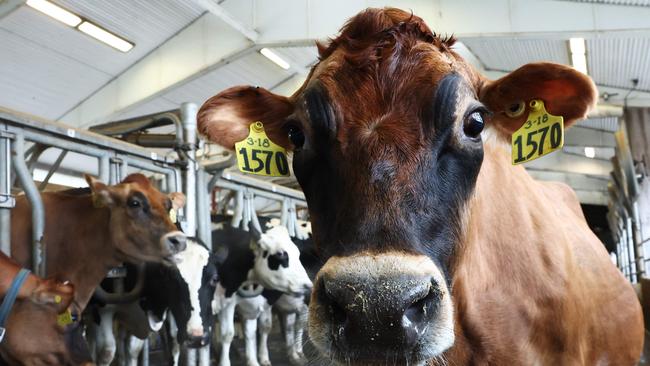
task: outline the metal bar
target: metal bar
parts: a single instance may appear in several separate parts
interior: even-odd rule
[[[257,179],[246,176],[237,172],[227,171],[222,174],[222,179],[238,184],[242,184],[262,191],[266,191],[271,193],[275,193],[302,201],[306,201],[303,192]]]
[[[197,172],[196,153],[196,141],[197,137],[196,132],[197,124],[196,117],[198,109],[196,105],[192,103],[183,103],[181,106],[181,119],[183,126],[184,147],[187,153],[187,166],[185,172],[185,184],[184,191],[186,198],[185,216],[187,235],[191,236],[195,236],[197,227],[196,214],[197,210],[196,201],[196,176]]]
[[[257,196],[266,198],[272,200],[282,201],[288,197],[280,193],[274,193],[263,190],[248,187],[240,183],[234,183],[234,182],[221,179],[222,180],[218,180],[215,186],[225,189],[236,191],[242,191],[246,188],[253,192]],[[307,206],[306,202],[299,199],[295,201],[297,205],[305,207]]]
[[[74,128],[61,123],[45,120],[32,116],[23,114],[0,107],[0,121],[6,122],[11,128],[24,128],[25,132],[32,134],[38,131],[42,135],[70,140],[70,139],[83,140],[86,146],[90,145],[97,149],[110,150],[144,158],[149,158],[151,154],[150,150],[116,139],[108,137],[86,130]],[[25,135],[25,140],[34,140]]]
[[[24,136],[21,134],[17,134],[11,148],[12,160],[16,174],[25,194],[31,205],[32,211],[32,266],[35,273],[40,276],[45,276],[46,272],[46,255],[43,243],[43,237],[45,225],[45,215],[43,202],[37,187],[34,182],[27,166],[24,160]]]
[[[200,169],[197,171],[196,182],[196,199],[197,209],[196,213],[197,217],[197,235],[199,239],[205,243],[208,248],[211,248],[211,243],[209,209],[207,203],[209,198],[209,194],[207,188],[204,169]]]
[[[4,135],[4,128],[6,127],[3,123],[0,127],[0,248],[7,256],[11,256],[11,208],[15,206],[15,201],[11,193],[11,142],[9,136]]]
[[[636,266],[636,273],[637,279],[643,278],[645,271],[644,258],[643,243],[641,235],[640,223],[640,219],[638,207],[638,202],[632,202],[631,223],[631,231],[633,242],[633,250],[635,258]]]
[[[110,161],[108,155],[104,155],[99,158],[99,160],[98,175],[100,180],[104,183],[108,184],[112,184],[115,182],[111,182],[110,165]]]
[[[149,338],[145,338],[144,341],[141,353],[141,366],[149,366]]]
[[[46,176],[43,180],[39,186],[39,191],[43,191],[47,186],[49,182],[50,179],[54,173],[59,167],[61,163],[67,154],[67,150],[63,149],[59,155],[56,160],[50,168]]]

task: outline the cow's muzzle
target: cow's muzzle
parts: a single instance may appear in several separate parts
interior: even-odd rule
[[[318,274],[310,305],[310,336],[320,350],[335,360],[367,365],[393,360],[398,364],[416,364],[441,353],[452,345],[454,340],[453,323],[453,311],[446,283],[439,269],[428,257],[401,253],[364,254],[347,257],[332,257]]]
[[[161,239],[162,244],[171,254],[175,254],[182,251],[186,249],[187,245],[187,240],[186,235],[182,232],[178,231],[174,231],[164,235]]]

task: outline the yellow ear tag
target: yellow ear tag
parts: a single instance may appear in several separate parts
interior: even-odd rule
[[[101,208],[105,207],[105,204],[103,202],[101,197],[97,194],[93,193],[92,196],[93,207],[96,208]]]
[[[249,128],[249,134],[247,138],[235,144],[235,148],[237,153],[237,162],[240,171],[253,174],[268,176],[289,176],[289,166],[285,149],[271,141],[264,131],[264,125],[260,122],[253,122]]]
[[[546,111],[543,100],[534,99],[529,104],[531,110],[525,123],[516,131],[512,134],[512,164],[515,165],[533,160],[562,148],[564,141],[564,137],[563,117],[552,115]]]
[[[169,215],[170,219],[172,222],[173,223],[177,223],[177,214],[175,209],[173,207],[171,210],[170,208]]]
[[[58,315],[57,318],[57,322],[60,326],[64,327],[68,325],[69,324],[73,323],[73,320],[72,315],[70,310],[68,309],[63,313]]]

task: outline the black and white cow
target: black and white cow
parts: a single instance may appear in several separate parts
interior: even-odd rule
[[[219,283],[215,292],[214,310],[219,314],[219,341],[221,345],[220,366],[230,366],[229,352],[234,333],[234,317],[236,308],[242,319],[246,341],[246,359],[249,366],[270,364],[266,339],[271,327],[271,307],[284,293],[303,296],[311,291],[312,283],[300,261],[300,251],[292,241],[286,228],[281,226],[271,228],[261,233],[251,226],[248,232],[225,224],[219,229],[213,231],[212,238],[213,246],[227,246],[228,256],[219,268]],[[261,337],[258,350],[256,336],[259,323]]]
[[[148,262],[145,267],[145,283],[139,301],[135,303],[122,305],[110,305],[99,310],[101,319],[98,331],[89,333],[95,333],[97,358],[98,365],[109,365],[115,354],[115,337],[113,333],[113,319],[129,332],[127,355],[127,364],[136,365],[145,339],[151,332],[160,330],[168,314],[172,315],[174,324],[178,327],[175,339],[178,343],[174,345],[173,356],[174,365],[178,364],[179,344],[184,344],[190,347],[200,347],[209,343],[211,330],[214,319],[212,304],[218,277],[217,269],[220,256],[210,251],[196,239],[188,238],[187,249],[174,256],[175,266],[169,266]]]

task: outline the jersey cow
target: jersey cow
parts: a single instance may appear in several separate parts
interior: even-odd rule
[[[177,230],[169,217],[171,208],[177,209],[174,198],[182,193],[163,194],[153,187],[147,178],[140,174],[133,174],[126,177],[120,184],[108,186],[91,177],[85,177],[91,189],[77,189],[59,192],[48,192],[42,194],[45,211],[45,228],[43,241],[47,244],[46,266],[48,273],[70,281],[76,286],[72,306],[77,314],[86,306],[94,290],[109,270],[124,261],[136,262],[151,261],[173,264],[173,256],[185,247],[185,235]],[[55,315],[49,319],[29,317],[26,312],[19,312],[27,318],[8,323],[6,343],[18,345],[10,350],[8,345],[3,345],[3,353],[16,360],[34,359],[42,356],[44,360],[33,363],[62,365],[77,364],[90,357],[80,337],[81,330],[77,323],[68,326],[66,333],[57,327]],[[31,267],[31,208],[25,196],[17,197],[16,207],[11,212],[11,235],[12,257],[22,266]],[[10,328],[11,324],[22,329],[13,333]],[[80,351],[78,355],[72,354],[72,350]],[[50,323],[53,327],[49,328],[42,325]],[[48,363],[45,359],[55,360]]]
[[[565,127],[584,117],[598,96],[592,80],[570,67],[548,63],[530,63],[494,81],[485,78],[453,51],[454,38],[443,38],[431,31],[422,19],[406,11],[391,9],[367,9],[349,20],[337,38],[318,46],[320,57],[303,86],[289,98],[255,87],[233,87],[206,101],[198,113],[200,131],[212,140],[229,148],[247,137],[250,123],[261,120],[271,140],[293,151],[293,168],[309,206],[314,241],[326,263],[317,276],[310,304],[309,335],[318,349],[339,364],[358,365],[443,363],[453,365],[476,364],[511,365],[633,365],[639,360],[643,341],[642,312],[632,287],[611,262],[603,246],[588,228],[574,193],[566,186],[534,181],[521,166],[513,166],[507,143],[526,120],[533,100],[543,100],[549,113],[564,116]]]

